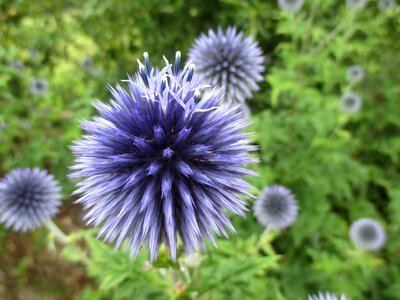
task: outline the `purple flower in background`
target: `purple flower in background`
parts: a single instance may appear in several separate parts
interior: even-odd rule
[[[380,0],[379,3],[379,7],[382,11],[386,11],[390,9],[395,7],[396,5],[396,1],[394,0]]]
[[[386,242],[386,234],[381,224],[374,220],[369,218],[361,218],[352,223],[349,234],[352,241],[356,246],[362,249],[367,250],[378,250],[384,246]]]
[[[6,131],[8,127],[8,125],[6,121],[2,120],[0,120],[0,131]]]
[[[51,220],[54,215],[58,212],[58,207],[62,204],[61,199],[60,188],[53,175],[44,170],[37,168],[32,169],[28,168],[23,169],[17,168],[8,173],[0,181],[0,222],[4,223],[5,227],[10,228],[16,231],[26,231],[36,229],[44,225]]]
[[[280,9],[291,12],[297,12],[303,6],[304,2],[304,0],[278,0],[278,5],[280,8]]]
[[[30,48],[32,49],[29,49],[28,53],[31,60],[34,60],[38,58],[39,56],[39,50],[35,48]]]
[[[94,63],[92,58],[88,57],[83,60],[82,59],[81,65],[82,69],[84,69],[86,71],[91,70],[93,67]]]
[[[25,67],[23,62],[19,60],[14,60],[9,63],[9,66],[17,71],[21,72],[23,71]]]
[[[363,68],[361,66],[357,65],[352,65],[354,66],[349,67],[347,71],[347,78],[349,82],[354,83],[361,81],[364,77],[365,76],[365,72]]]
[[[272,186],[265,188],[254,204],[254,215],[259,223],[265,226],[282,229],[287,227],[293,223],[296,219],[298,214],[298,208],[296,199],[290,190],[283,186],[277,185],[272,185]]]
[[[46,93],[47,92],[49,88],[47,80],[46,80],[42,78],[37,78],[33,80],[31,86],[31,92],[35,95],[42,95]]]
[[[202,76],[204,81],[214,87],[218,86],[223,88],[226,102],[238,101],[242,102],[246,99],[252,97],[252,92],[259,89],[257,82],[264,78],[261,74],[264,70],[264,58],[261,50],[257,43],[251,37],[243,38],[243,32],[237,33],[236,27],[228,27],[225,34],[220,27],[216,33],[210,29],[208,35],[203,34],[196,39],[192,47],[189,51],[189,57],[196,66],[198,73]]]
[[[225,229],[235,231],[224,210],[243,216],[246,202],[237,196],[243,194],[252,196],[245,190],[251,186],[241,177],[255,174],[241,165],[256,162],[246,152],[256,150],[255,146],[249,145],[248,134],[241,131],[248,125],[238,108],[221,103],[223,95],[219,89],[205,87],[194,73],[194,65],[188,64],[181,70],[181,55],[177,52],[175,62],[172,66],[166,60],[166,67],[159,71],[151,68],[148,54],[144,53],[145,65],[139,64],[139,70],[135,77],[127,79],[128,91],[119,85],[111,89],[113,99],[109,105],[98,102],[94,105],[100,114],[89,121],[82,122],[82,127],[88,133],[72,147],[76,160],[72,177],[85,177],[76,193],[83,194],[79,201],[87,211],[86,219],[89,224],[102,225],[99,235],[107,241],[115,241],[117,249],[127,240],[131,255],[136,255],[143,244],[147,244],[152,262],[157,259],[159,246],[162,242],[168,247],[171,257],[176,260],[177,239],[180,235],[185,252],[189,254],[203,246],[206,237],[214,243],[214,233],[227,236]]]
[[[351,92],[347,92],[341,97],[340,102],[341,107],[343,111],[351,114],[360,111],[362,107],[362,98],[357,93]]]
[[[366,7],[367,1],[368,0],[346,0],[346,3],[348,7],[355,9],[364,9]]]
[[[310,295],[308,296],[308,300],[349,300],[351,299],[342,294],[340,297],[340,298],[335,295],[328,292],[325,295],[320,292],[318,295]]]

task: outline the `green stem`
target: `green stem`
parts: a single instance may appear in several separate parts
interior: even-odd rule
[[[64,243],[64,244],[68,242],[68,236],[52,221],[51,221],[46,224],[47,229],[52,233],[59,242]]]
[[[175,298],[179,293],[178,288],[179,290],[180,276],[180,270],[178,269],[170,268],[170,270],[169,271],[171,276],[172,292]]]
[[[325,39],[321,40],[319,44],[311,51],[311,55],[314,55],[321,51],[324,47],[328,44],[343,30],[344,30],[344,24],[339,24],[327,35],[326,35]]]
[[[344,21],[340,23],[328,34],[327,34],[325,38],[321,40],[319,44],[313,49],[310,51],[311,55],[315,55],[319,52],[335,38],[344,30],[348,27],[353,23],[357,13],[356,10],[350,10],[350,14],[349,18]]]
[[[264,240],[268,235],[270,231],[270,227],[268,226],[266,226],[257,243],[255,248],[255,252],[258,253],[262,246]]]
[[[311,28],[312,28],[314,21],[314,19],[318,4],[318,1],[313,1],[311,8],[311,9],[308,20],[309,24],[309,28],[310,30],[307,30],[303,35],[301,47],[301,52],[305,52],[308,47],[309,42],[310,38]]]

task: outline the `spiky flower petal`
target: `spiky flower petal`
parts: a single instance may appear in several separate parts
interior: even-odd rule
[[[242,103],[240,103],[240,109],[242,112],[244,117],[246,118],[250,118],[251,116],[251,110],[249,106],[244,102]]]
[[[300,10],[304,3],[304,0],[278,0],[278,5],[280,8],[280,9],[291,12],[296,12]]]
[[[368,0],[346,0],[347,6],[354,9],[364,9],[366,7],[367,1]]]
[[[340,297],[340,298],[335,295],[328,292],[324,295],[324,294],[320,292],[318,295],[310,295],[308,296],[308,300],[351,300],[351,299],[342,294]]]
[[[202,84],[194,72],[194,65],[188,64],[181,70],[181,56],[179,51],[172,66],[166,60],[166,67],[158,72],[150,66],[149,55],[145,53],[145,64],[139,63],[139,70],[136,76],[127,80],[128,91],[119,85],[111,90],[114,99],[109,105],[98,102],[95,106],[101,115],[88,122],[82,122],[82,127],[88,133],[72,147],[76,157],[73,177],[84,177],[77,192],[84,194],[78,201],[88,211],[86,217],[88,223],[103,226],[99,234],[107,241],[115,241],[118,248],[126,239],[132,255],[136,255],[143,244],[147,244],[152,262],[157,258],[160,244],[164,243],[168,248],[172,258],[176,259],[177,239],[180,235],[185,252],[189,254],[195,251],[207,238],[214,242],[214,234],[227,236],[226,230],[235,231],[223,209],[244,216],[246,202],[239,198],[240,194],[250,195],[246,190],[250,185],[241,177],[255,174],[241,166],[256,161],[248,156],[247,151],[254,151],[257,147],[249,145],[248,134],[241,132],[248,125],[238,108],[221,103],[223,96],[220,89],[210,88]]]
[[[386,234],[381,224],[374,220],[369,218],[361,218],[352,223],[349,233],[352,241],[356,246],[362,249],[367,250],[378,250],[384,246],[386,242]]]
[[[298,214],[298,208],[296,199],[290,190],[283,186],[277,185],[273,185],[264,189],[263,191],[254,204],[254,214],[260,224],[274,228],[278,228],[282,229],[287,227],[293,223],[296,219]]]
[[[365,73],[364,69],[360,66],[358,65],[354,65],[350,67],[349,67],[347,71],[347,78],[349,82],[354,83],[361,81],[364,77]]]
[[[46,93],[48,91],[49,87],[47,80],[46,80],[42,78],[37,78],[33,80],[31,86],[31,92],[35,95],[42,95]]]
[[[44,225],[51,220],[54,215],[58,212],[58,208],[61,204],[61,197],[60,193],[61,189],[58,184],[53,175],[44,170],[37,168],[32,169],[28,168],[23,169],[17,168],[6,174],[4,178],[0,180],[0,222],[4,224],[7,228],[11,228],[16,231],[26,231],[36,229]]]
[[[261,50],[257,43],[251,37],[243,38],[243,32],[238,33],[235,27],[228,27],[225,33],[219,27],[217,33],[210,29],[207,35],[203,34],[196,39],[192,47],[189,51],[189,57],[197,67],[198,74],[202,76],[205,83],[214,87],[218,86],[222,87],[225,94],[225,99],[227,102],[244,101],[252,96],[252,92],[259,89],[257,83],[263,79],[261,74],[264,70],[264,58]]]
[[[355,113],[361,110],[362,106],[362,100],[361,96],[356,93],[352,92],[347,92],[341,97],[340,102],[341,107],[343,111],[352,114],[350,113]]]

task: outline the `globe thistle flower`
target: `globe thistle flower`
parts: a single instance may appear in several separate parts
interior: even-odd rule
[[[220,27],[216,33],[210,29],[207,35],[203,34],[196,39],[192,47],[189,51],[189,57],[197,67],[197,72],[202,76],[205,83],[214,87],[221,86],[225,94],[225,101],[230,102],[238,101],[242,102],[251,97],[253,92],[259,89],[257,82],[263,79],[261,74],[264,70],[264,58],[261,50],[257,43],[251,37],[243,38],[243,32],[237,33],[236,27],[228,27],[225,34]]]
[[[15,231],[21,231],[23,232],[36,229],[51,221],[52,217],[58,212],[58,208],[61,204],[61,189],[58,184],[53,175],[44,170],[37,168],[32,169],[28,168],[23,169],[17,168],[6,174],[4,178],[0,180],[0,222],[4,224],[6,228],[11,228]]]
[[[8,125],[4,120],[0,120],[0,131],[6,131],[8,127]]]
[[[278,5],[280,8],[280,9],[291,12],[296,12],[300,10],[304,3],[304,0],[278,0]]]
[[[37,59],[39,56],[39,50],[34,48],[32,48],[28,50],[29,57],[32,61],[33,60]]]
[[[37,78],[33,80],[31,86],[31,92],[35,95],[41,95],[45,94],[48,90],[49,86],[48,87],[48,83],[45,79],[41,78]]]
[[[340,101],[341,107],[344,112],[351,113],[355,113],[361,110],[362,106],[362,100],[361,96],[356,93],[352,92],[347,92],[341,97]]]
[[[93,60],[89,57],[85,58],[81,63],[82,70],[83,69],[87,71],[90,70],[93,66]]]
[[[379,6],[380,10],[385,11],[389,10],[390,9],[395,7],[396,5],[396,1],[394,0],[380,0],[379,2]]]
[[[139,70],[136,76],[127,80],[128,91],[119,85],[111,89],[113,99],[109,105],[98,102],[94,105],[101,115],[87,122],[82,122],[82,127],[88,133],[72,147],[76,160],[72,177],[85,177],[76,193],[83,193],[79,201],[87,211],[86,219],[89,224],[102,225],[99,235],[104,237],[105,241],[116,241],[116,249],[126,240],[132,256],[136,255],[143,244],[148,244],[151,262],[156,260],[161,242],[166,245],[172,258],[176,259],[177,239],[180,235],[185,253],[192,254],[208,238],[214,243],[214,234],[227,236],[226,230],[235,231],[224,210],[243,216],[246,203],[237,196],[243,194],[251,196],[246,190],[250,186],[241,176],[255,174],[241,166],[257,160],[249,158],[247,152],[256,150],[255,146],[249,145],[248,134],[241,132],[248,124],[238,108],[221,103],[223,96],[221,90],[203,85],[194,73],[194,64],[186,64],[181,71],[181,54],[177,52],[174,65],[170,65],[166,59],[166,67],[159,72],[151,67],[148,53],[144,54],[146,64],[139,63]]]
[[[263,225],[272,228],[277,228],[282,229],[287,227],[293,223],[296,219],[298,214],[298,210],[297,201],[291,191],[286,187],[278,185],[272,185],[272,186],[265,188],[254,204],[254,214],[258,222]]]
[[[360,66],[358,65],[354,65],[350,67],[349,67],[347,71],[347,78],[349,82],[354,83],[361,81],[364,77],[365,73],[364,69]]]
[[[367,1],[368,0],[346,0],[347,6],[354,9],[364,9],[366,7]]]
[[[20,127],[23,129],[28,129],[32,127],[32,122],[26,119],[22,119],[21,121],[20,119]]]
[[[352,223],[349,233],[352,241],[356,246],[362,249],[367,250],[378,250],[384,246],[386,241],[386,234],[381,224],[374,220],[369,218],[361,218]]]
[[[15,70],[21,72],[24,70],[24,66],[25,67],[23,62],[19,60],[14,60],[9,63],[9,66]]]
[[[320,292],[318,295],[310,295],[308,296],[308,300],[349,300],[351,299],[342,294],[340,297],[340,298],[335,295],[328,292],[324,295],[324,294]]]

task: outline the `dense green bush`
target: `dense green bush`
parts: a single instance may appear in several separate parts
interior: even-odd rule
[[[14,278],[4,287],[4,299],[20,299],[22,287],[28,285],[42,299],[156,299],[306,299],[306,294],[328,290],[339,294],[343,292],[354,299],[386,300],[400,298],[400,173],[400,5],[383,13],[378,8],[378,1],[370,0],[364,10],[349,9],[343,0],[308,0],[296,14],[281,11],[274,1],[249,0],[189,1],[180,0],[144,1],[28,1],[0,1],[0,175],[16,167],[37,166],[47,169],[62,183],[66,206],[59,220],[61,226],[72,232],[70,244],[55,246],[44,230],[30,235],[18,235],[2,228],[0,250],[0,277]],[[210,247],[191,260],[182,256],[175,264],[163,253],[156,264],[150,266],[145,249],[137,258],[131,259],[125,250],[115,251],[110,246],[96,240],[94,231],[85,229],[79,221],[80,213],[70,205],[75,184],[66,176],[73,159],[68,146],[81,135],[79,120],[90,118],[94,112],[91,102],[96,99],[107,101],[110,97],[107,87],[137,70],[136,60],[146,50],[160,66],[163,54],[171,58],[178,49],[185,56],[195,38],[203,31],[234,25],[258,40],[266,56],[265,82],[261,82],[261,88],[248,103],[252,112],[250,129],[259,148],[260,163],[255,167],[260,176],[249,179],[257,196],[265,186],[278,183],[291,188],[299,202],[300,214],[293,226],[281,232],[272,231],[265,237],[250,210],[247,219],[232,217],[238,233],[227,240],[219,240],[217,249]],[[55,261],[67,260],[70,267],[85,266],[89,278],[69,289],[69,283],[59,283],[57,291],[51,283],[43,293],[43,282],[29,279],[29,271],[37,275],[35,260],[39,252],[47,252],[53,249],[58,257]],[[388,240],[384,249],[377,252],[366,252],[355,248],[348,236],[349,225],[361,216],[379,220],[387,230]],[[341,110],[340,97],[349,90],[362,95],[363,105],[360,112],[351,115]],[[347,68],[359,64],[366,71],[362,82],[351,85],[346,78]],[[34,78],[46,78],[50,90],[45,95],[31,95],[31,83]],[[8,255],[23,242],[33,246],[12,261]],[[24,62],[24,68],[21,72],[9,64],[16,60]],[[86,69],[81,67],[86,58],[94,63]]]

